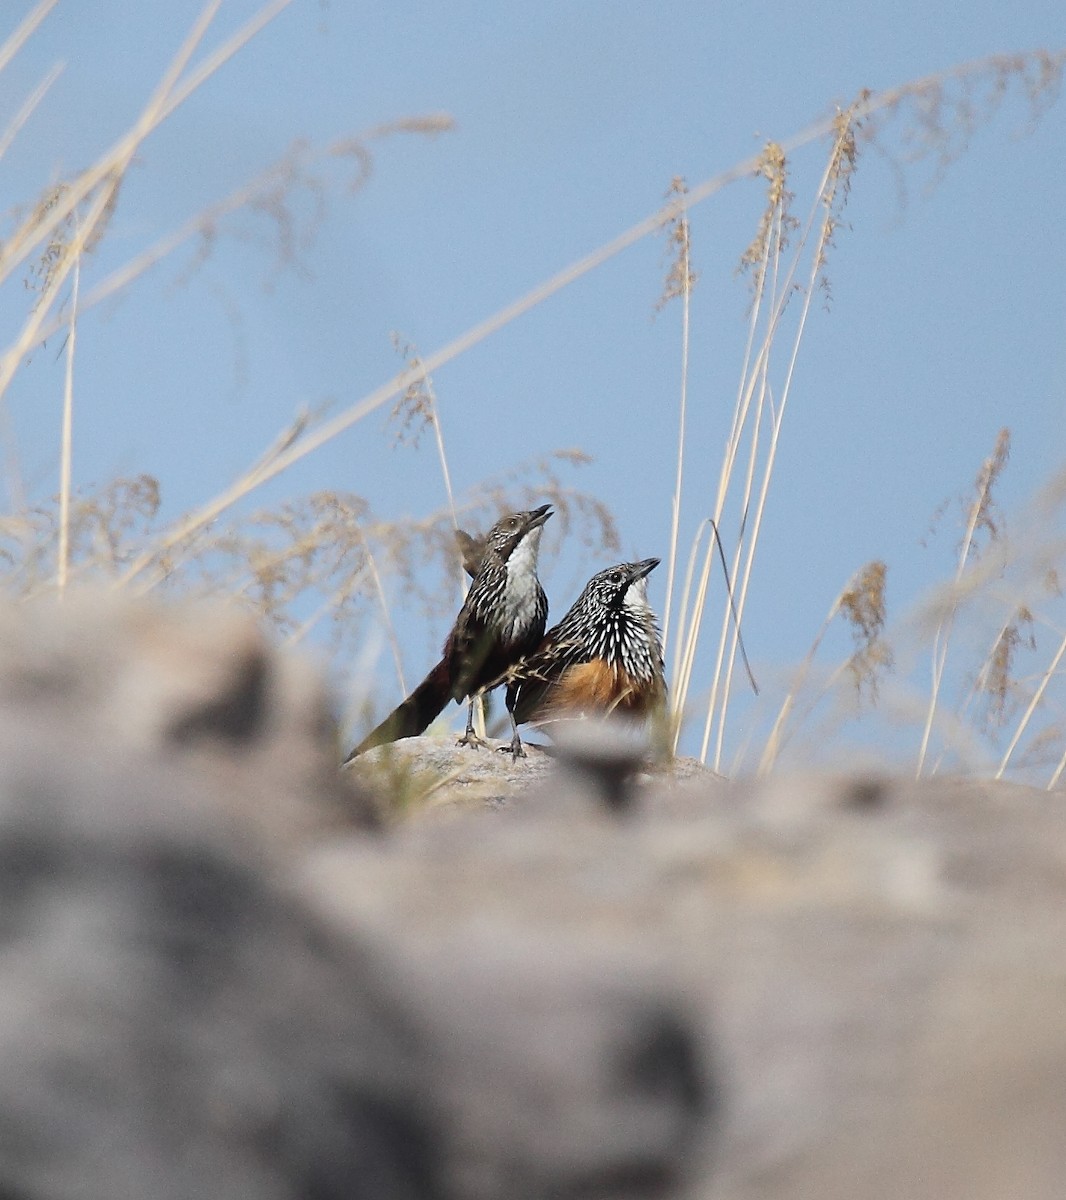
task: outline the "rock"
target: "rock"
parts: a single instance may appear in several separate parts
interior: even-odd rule
[[[415,948],[459,940],[485,926],[561,959],[603,953],[640,964],[666,995],[677,995],[721,1067],[721,1130],[712,1164],[692,1193],[706,1199],[1004,1200],[1013,1196],[1050,1200],[1061,1195],[1066,1157],[1066,857],[1061,808],[1044,793],[1006,784],[809,778],[774,779],[758,785],[648,786],[628,820],[618,821],[563,780],[551,781],[494,817],[470,812],[442,826],[418,823],[399,829],[378,852],[336,844],[319,859],[311,884],[356,926]]]
[[[589,954],[587,938],[532,940],[506,923],[457,928],[430,943],[419,928],[385,927],[319,886],[327,846],[378,858],[389,843],[343,811],[344,797],[363,794],[339,782],[318,688],[240,616],[100,602],[50,611],[0,613],[0,1194],[27,1200],[262,1198],[266,1200],[490,1200],[678,1195],[702,1153],[715,1098],[703,1047],[683,1005],[625,948]]]
[[[561,760],[570,767],[570,787],[588,790],[603,803],[622,779],[626,781],[624,808],[630,801],[630,783],[636,796],[656,781],[716,780],[722,778],[690,757],[659,762],[647,749],[642,736],[609,727],[605,738],[593,732],[588,737],[582,728],[595,723],[576,722],[577,729],[556,731],[556,743],[526,743],[527,756],[514,761],[509,752],[510,740],[493,742],[481,749],[457,745],[455,735],[423,735],[374,748],[348,763],[342,773],[362,788],[385,797],[382,807],[397,819],[439,822],[472,810],[506,808],[523,799],[528,792],[551,778]],[[606,760],[614,762],[614,768],[601,780],[599,775]]]
[[[65,755],[55,755],[55,734],[6,716],[0,742],[0,1194],[27,1200],[109,1200],[121,1196],[186,1200],[207,1196],[236,1200],[386,1200],[433,1195],[444,1136],[420,1074],[429,1052],[390,979],[388,956],[327,928],[286,886],[275,846],[262,843],[257,829],[238,831],[221,801],[169,767],[116,755],[112,766],[77,738],[65,739]]]
[[[309,823],[375,825],[378,813],[370,796],[336,771],[338,744],[329,695],[318,672],[300,656],[278,653],[250,613],[235,606],[208,602],[161,606],[107,593],[74,594],[66,603],[0,604],[0,719],[26,718],[55,733],[54,754],[65,755],[74,741],[106,760],[129,754],[194,775],[212,788],[238,821],[274,820],[278,838],[289,838]],[[272,803],[260,804],[262,792],[269,791]]]
[[[624,759],[617,747],[570,747],[570,767],[540,753],[522,761],[418,738],[376,751],[342,774],[320,684],[299,662],[277,653],[246,619],[109,602],[93,610],[0,611],[0,1195],[36,1200],[348,1197],[382,1200],[899,1200],[1059,1200],[1066,1164],[1066,859],[1061,795],[971,781],[799,776],[732,785],[688,762],[636,771],[620,806],[600,776]],[[393,773],[408,781],[407,809],[376,829],[366,782]]]
[[[541,747],[530,747],[526,758],[514,761],[509,753],[501,753],[496,743],[484,748],[457,746],[454,734],[445,737],[425,736],[405,739],[369,750],[343,767],[341,773],[358,787],[385,798],[381,807],[395,819],[441,820],[465,811],[506,806],[527,790],[531,783],[546,779],[552,771],[552,759]],[[510,743],[497,743],[501,748]]]

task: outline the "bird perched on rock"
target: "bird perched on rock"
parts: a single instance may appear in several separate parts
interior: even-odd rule
[[[514,758],[524,755],[517,725],[585,715],[605,716],[615,712],[642,718],[663,708],[667,692],[661,639],[657,621],[647,599],[647,577],[661,560],[651,557],[640,562],[619,564],[596,574],[561,621],[546,633],[538,648],[512,666],[498,683],[507,682],[507,706],[514,732],[510,748]]]
[[[499,520],[485,536],[472,586],[443,647],[442,658],[413,692],[350,753],[345,763],[372,747],[422,733],[451,700],[469,699],[467,727],[460,744],[480,745],[473,729],[473,697],[499,683],[507,669],[540,643],[546,624],[548,604],[536,570],[543,524],[553,515],[550,504],[531,510],[512,513]]]

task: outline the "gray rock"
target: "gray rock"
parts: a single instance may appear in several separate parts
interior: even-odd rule
[[[622,805],[596,772],[619,769],[619,748],[570,746],[570,767],[545,755],[522,761],[416,738],[340,774],[324,696],[312,673],[272,649],[246,620],[122,605],[90,611],[0,613],[0,1194],[32,1200],[125,1196],[529,1200],[689,1196],[693,1200],[1060,1200],[1066,1168],[1066,865],[1062,797],[997,783],[803,777],[730,785],[688,762],[629,771]],[[375,833],[365,782],[398,771],[410,784],[406,814]]]
[[[77,743],[105,762],[129,753],[169,766],[215,790],[239,822],[274,821],[274,835],[286,839],[321,823],[373,825],[377,815],[370,797],[336,772],[338,744],[329,695],[318,672],[300,656],[278,653],[251,614],[235,605],[196,603],[165,607],[105,592],[72,595],[65,603],[0,604],[0,719],[26,718],[55,731],[54,754],[71,754],[67,743]],[[259,803],[264,789],[270,793],[271,803]]]
[[[996,1200],[1060,1197],[1066,1165],[1066,859],[1061,798],[1011,785],[824,778],[775,779],[756,786],[699,783],[646,788],[636,812],[618,821],[563,776],[492,819],[472,813],[443,825],[417,823],[399,831],[378,854],[336,846],[319,860],[314,885],[356,925],[408,943],[460,938],[490,922],[499,935],[535,946],[569,946],[573,956],[611,953],[617,961],[643,962],[665,995],[681,995],[721,1067],[722,1127],[714,1158],[693,1193],[709,1200],[837,1199]]]
[[[505,920],[445,923],[442,936],[427,937],[425,927],[361,912],[350,903],[351,870],[392,860],[393,843],[364,829],[372,810],[349,806],[365,793],[339,775],[320,685],[268,645],[246,618],[206,610],[166,612],[145,605],[96,603],[50,611],[0,612],[0,1194],[27,1200],[191,1200],[209,1195],[229,1200],[581,1200],[679,1195],[702,1154],[714,1098],[702,1042],[679,998],[663,987],[632,944],[591,952],[586,930],[543,936]],[[327,886],[329,852],[340,855],[344,886]]]
[[[164,767],[120,754],[109,767],[75,739],[57,757],[54,735],[7,718],[0,734],[0,1194],[31,1200],[109,1200],[121,1196],[242,1200],[434,1197],[444,1135],[419,1076],[425,1042],[397,996],[386,957],[313,917],[290,891],[273,855],[255,836],[239,834],[215,798]]]

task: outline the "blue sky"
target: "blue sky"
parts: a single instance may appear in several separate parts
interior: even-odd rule
[[[450,113],[456,128],[435,138],[401,135],[375,142],[373,178],[352,197],[335,181],[313,243],[301,251],[300,268],[276,270],[253,220],[237,220],[190,279],[188,248],[81,321],[75,372],[75,481],[83,485],[145,470],[160,478],[166,514],[174,516],[216,494],[268,445],[302,405],[349,406],[397,371],[392,330],[427,354],[656,209],[674,175],[697,184],[757,152],[768,138],[785,139],[867,87],[876,91],[988,54],[1066,47],[1066,8],[1057,0],[1012,5],[607,3],[359,5],[297,0],[147,141],[130,173],[106,243],[86,268],[84,286],[278,158],[297,138],[322,143],[416,114]],[[928,165],[908,170],[904,205],[891,170],[873,152],[862,156],[830,269],[833,305],[814,304],[793,383],[745,621],[746,646],[764,685],[762,707],[743,702],[756,724],[777,710],[787,666],[802,658],[840,586],[868,559],[888,561],[891,610],[901,611],[952,570],[957,525],[922,547],[935,510],[967,487],[1003,425],[1012,428],[1012,458],[1000,493],[1009,518],[1020,520],[1025,500],[1063,465],[1066,421],[1066,105],[1058,103],[1028,132],[1024,107],[1011,98],[932,190]],[[647,238],[434,375],[453,480],[459,492],[552,448],[581,446],[595,461],[567,480],[597,495],[616,513],[625,557],[666,556],[677,423],[679,307],[654,315],[664,271],[662,240]],[[46,184],[89,164],[134,118],[201,8],[198,3],[61,2],[0,78],[0,112],[9,115],[50,67],[63,63],[62,75],[3,161],[3,208],[32,201]],[[680,540],[686,549],[714,490],[744,350],[748,287],[734,272],[763,207],[759,182],[743,181],[692,212],[693,258],[701,279],[693,298],[688,502]],[[359,491],[384,515],[422,514],[444,503],[431,445],[396,453],[377,413],[273,481],[259,504],[330,488]],[[63,362],[50,345],[19,373],[7,398],[26,486],[38,498],[55,492]],[[548,538],[547,586],[556,618],[602,561]],[[399,616],[411,680],[447,631]],[[808,208],[824,145],[795,156],[797,210]],[[259,8],[249,0],[227,0],[205,42],[212,46]],[[0,301],[5,338],[25,300],[12,292]],[[663,570],[651,578],[653,600],[663,603]],[[381,687],[397,687],[383,662]],[[346,687],[346,664],[331,664]]]

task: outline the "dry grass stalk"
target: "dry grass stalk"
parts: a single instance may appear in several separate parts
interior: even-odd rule
[[[732,423],[719,476],[713,516],[701,522],[693,539],[678,618],[688,617],[684,638],[678,641],[672,674],[671,724],[673,731],[672,749],[676,751],[693,670],[699,633],[705,608],[713,551],[712,543],[708,541],[696,595],[690,608],[690,595],[695,562],[704,530],[712,531],[720,520],[733,468],[750,408],[752,389],[746,386],[750,376],[751,356],[765,292],[764,283],[772,245],[779,251],[792,223],[788,207],[793,197],[785,186],[784,155],[773,143],[759,161],[759,170],[769,181],[768,201],[756,238],[742,257],[741,269],[754,268],[753,299],[749,309],[749,327]]]
[[[454,493],[445,449],[437,399],[430,376],[425,372],[419,380],[411,384],[393,408],[392,419],[399,425],[394,444],[408,443],[417,447],[423,429],[429,425],[433,430],[438,459],[454,530],[459,530]],[[394,332],[392,338],[394,347],[411,366],[419,368],[422,364],[413,346]],[[485,739],[485,702],[481,695],[474,697],[473,711],[474,729],[478,737]],[[456,570],[460,594],[464,602],[469,590],[468,577],[461,563],[457,561]],[[406,692],[401,675],[401,691]]]
[[[5,69],[59,0],[40,0],[26,15],[22,21],[0,47],[0,73]]]
[[[73,424],[73,368],[76,345],[79,285],[80,281],[80,262],[74,262],[70,324],[66,350],[66,367],[60,444],[61,448],[60,471],[58,559],[57,564],[57,584],[58,590],[61,596],[66,588],[69,563],[69,527],[72,472]]]
[[[865,694],[871,703],[876,703],[880,675],[892,666],[893,658],[891,649],[883,636],[887,610],[886,597],[887,565],[880,560],[865,565],[840,596],[840,611],[849,624],[856,649],[845,665],[854,685],[856,695],[860,702]]]
[[[5,241],[0,256],[0,285],[21,265],[36,260],[45,264],[38,271],[41,286],[39,299],[31,309],[16,340],[0,355],[0,401],[4,397],[17,370],[31,349],[44,338],[47,318],[58,329],[61,296],[73,266],[98,242],[112,214],[121,181],[140,145],[180,104],[291,1],[277,0],[262,10],[195,69],[183,74],[218,10],[220,0],[214,0],[205,9],[171,63],[141,115],[128,132],[91,167],[46,197],[46,202],[38,204]],[[0,52],[0,67],[15,53],[46,13],[49,5],[38,5]],[[73,221],[73,237],[66,236]]]
[[[788,153],[810,138],[768,144],[755,168],[768,182],[767,203],[754,239],[741,258],[741,269],[751,270],[753,293],[748,350],[718,488],[714,519],[720,522],[745,437],[748,459],[737,505],[740,531],[732,569],[738,584],[738,607],[742,614],[779,435],[811,298],[817,288],[829,299],[829,283],[825,268],[828,251],[834,246],[862,145],[884,138],[892,120],[908,114],[924,135],[912,158],[933,156],[939,172],[959,151],[957,127],[971,129],[975,120],[971,98],[984,88],[989,94],[984,120],[996,109],[1008,85],[1020,78],[1035,118],[1059,83],[1066,55],[1041,53],[1031,56],[997,57],[933,76],[880,95],[863,92],[850,108],[838,112],[818,133],[832,132],[831,152],[815,204],[822,209],[816,246],[780,395],[775,398],[769,383],[770,350],[795,284],[796,269],[816,218],[812,212],[787,270],[782,267],[782,255],[799,226],[791,215],[787,167]],[[712,764],[720,765],[737,646],[736,637],[724,605],[718,655],[713,668],[700,756],[707,758],[712,730],[717,725]],[[677,727],[689,690],[706,597],[711,558],[708,546],[690,609],[691,564],[679,619],[685,618],[685,634],[675,649],[673,691]],[[758,351],[753,352],[766,299],[769,306]],[[696,187],[690,194],[697,203],[701,189]]]
[[[724,606],[700,749],[701,761],[707,761],[712,731],[717,724],[712,765],[720,768],[741,624],[784,416],[811,300],[818,280],[824,277],[827,249],[832,242],[855,163],[854,113],[850,111],[837,117],[829,158],[808,219],[801,227],[791,213],[792,194],[788,186],[787,159],[777,143],[768,144],[759,172],[767,181],[767,204],[755,239],[742,256],[740,270],[754,267],[751,342],[758,336],[754,329],[767,294],[770,299],[760,346],[742,383],[719,481],[714,523],[720,524],[743,443],[747,444],[746,460],[736,505],[742,517],[730,574],[737,582],[736,597],[737,625],[732,622],[729,607]],[[786,308],[796,292],[795,282],[820,211],[822,215],[780,396],[775,399],[769,379],[772,352]],[[706,601],[711,559],[707,552],[689,624],[680,685],[675,683],[675,711],[680,712],[686,700]],[[792,255],[786,269],[782,265],[782,255],[792,245]]]
[[[919,778],[924,770],[942,687],[952,629],[964,595],[963,579],[970,561],[980,557],[981,550],[976,535],[985,531],[993,544],[1001,535],[1001,523],[997,515],[993,494],[993,489],[1009,458],[1010,434],[1008,428],[999,432],[992,454],[983,462],[975,481],[973,498],[968,506],[964,535],[959,547],[956,569],[945,607],[933,635],[931,684],[929,700],[918,753],[916,774]]]
[[[408,691],[403,670],[402,655],[381,575],[377,565],[376,557],[364,534],[362,541],[367,566],[379,606],[378,610],[383,621],[396,673],[399,690],[405,696]]]
[[[18,135],[62,72],[62,67],[58,65],[47,72],[35,89],[29,94],[10,121],[0,138],[0,160],[4,157]]]
[[[757,769],[760,776],[774,769],[786,741],[804,722],[825,697],[836,689],[843,678],[850,678],[856,699],[861,703],[864,694],[876,703],[880,675],[892,666],[892,651],[883,634],[887,614],[886,595],[887,568],[885,562],[875,561],[862,568],[837,596],[793,680],[779,710],[761,755]],[[836,667],[814,695],[805,695],[805,689],[820,647],[833,622],[839,615],[849,626],[855,646],[852,655]],[[796,715],[802,697],[803,709]],[[791,734],[785,731],[791,723]]]
[[[398,426],[393,445],[408,444],[417,447],[423,430],[428,424],[433,431],[439,465],[454,529],[459,529],[454,492],[444,442],[438,404],[431,377],[424,369],[422,375],[409,386],[393,408],[392,419]],[[393,332],[392,337],[394,348],[416,370],[422,369],[423,365],[412,344]],[[466,574],[460,565],[458,569],[459,586],[464,598],[468,589]]]
[[[983,701],[981,712],[978,719],[981,728],[988,732],[1005,726],[1016,704],[1016,664],[1020,652],[1024,650],[1035,651],[1037,647],[1034,631],[1035,617],[1028,605],[1022,604],[1013,609],[995,637],[992,647],[977,675],[970,695]]]
[[[1001,758],[994,777],[1000,780],[1006,770],[1038,706],[1042,701],[1049,685],[1056,675],[1061,661],[1066,653],[1066,636],[1064,636],[1038,684]],[[1048,786],[1054,786],[1062,769],[1061,763]]]
[[[668,244],[673,251],[671,265],[656,310],[660,311],[671,299],[680,298],[682,303],[681,362],[678,424],[679,428],[675,484],[672,500],[666,598],[664,607],[663,640],[664,651],[668,651],[680,516],[686,434],[691,295],[697,276],[691,265],[691,234],[687,212],[681,212],[667,223]],[[685,196],[687,188],[683,177],[674,177],[666,196]]]
[[[1066,769],[1066,738],[1063,737],[1063,727],[1060,723],[1056,732],[1059,744],[1063,746],[1062,754],[1058,761],[1056,766],[1050,777],[1046,786],[1049,791],[1056,789],[1060,784]],[[1064,644],[1066,644],[1066,638],[1064,638]]]
[[[826,261],[849,194],[851,178],[856,166],[856,130],[862,127],[857,112],[866,99],[866,93],[851,108],[836,115],[829,157],[810,214],[799,232],[792,261],[777,289],[773,321],[764,341],[757,420],[749,460],[751,464],[740,507],[745,516],[736,552],[737,610],[742,620],[761,527],[777,453],[781,431],[812,299],[818,288],[827,293]],[[817,223],[818,231],[800,307],[779,399],[774,404],[767,379],[772,346],[786,307],[794,292],[794,283],[806,246]],[[712,700],[717,689],[723,649],[727,649],[725,674],[717,714],[709,703],[705,721],[701,757],[705,760],[713,721],[718,721],[713,762],[720,765],[738,646],[738,632],[723,611]],[[760,486],[748,532],[758,436],[763,412],[768,409],[770,427]],[[787,209],[779,204],[779,227],[777,252],[772,255],[775,265],[788,240]],[[738,570],[742,548],[744,552],[743,567]]]

